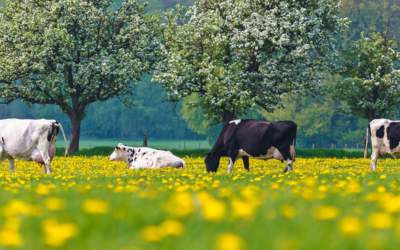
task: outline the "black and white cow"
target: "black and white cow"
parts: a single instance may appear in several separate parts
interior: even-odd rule
[[[228,175],[232,171],[235,161],[240,157],[242,157],[245,169],[249,172],[249,157],[266,160],[273,158],[283,161],[286,161],[287,165],[283,172],[291,171],[295,157],[295,145],[292,145],[296,138],[297,126],[293,121],[282,121],[276,122],[247,119],[235,120],[224,126],[214,146],[210,152],[206,153],[205,162],[207,171],[216,172],[219,166],[220,158],[226,155],[229,159]]]
[[[108,159],[111,161],[124,161],[129,169],[152,168],[163,168],[167,167],[180,168],[185,169],[185,162],[180,158],[174,155],[169,151],[158,150],[150,148],[144,147],[128,147],[120,142]]]
[[[376,169],[376,163],[379,156],[385,157],[389,154],[396,158],[400,156],[400,120],[379,119],[375,119],[370,122],[367,129],[367,134],[365,146],[364,151],[364,158],[368,157],[367,156],[367,152],[368,138],[370,132],[371,138],[371,144],[372,148],[371,159],[370,170],[375,171]]]
[[[9,160],[9,165],[10,169],[14,174],[14,159],[33,161],[37,162],[40,165],[45,165],[43,173],[51,174],[51,162],[55,155],[56,150],[55,145],[59,130],[60,128],[63,134],[66,146],[65,156],[68,156],[67,144],[64,132],[60,123],[55,120],[47,120],[43,119],[39,120],[22,119],[5,119],[0,121],[0,163],[7,159]]]

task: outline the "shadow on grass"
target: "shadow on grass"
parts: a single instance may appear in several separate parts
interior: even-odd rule
[[[296,157],[303,158],[335,158],[363,158],[364,154],[363,151],[346,151],[341,149],[337,150],[327,149],[296,149]],[[70,152],[69,155],[72,156],[88,156],[88,157],[97,155],[100,156],[107,156],[111,155],[114,150],[114,147],[94,147],[90,149],[85,147],[78,152]],[[207,152],[211,149],[198,149],[186,150],[172,149],[168,151],[170,151],[175,155],[179,157],[183,157],[187,156],[192,157],[204,157],[206,152]],[[57,147],[56,156],[63,156],[64,154],[65,148]],[[368,158],[370,155],[368,153]]]

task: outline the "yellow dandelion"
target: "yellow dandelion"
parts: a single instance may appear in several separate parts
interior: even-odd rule
[[[219,250],[240,250],[245,248],[245,244],[244,240],[240,237],[234,234],[230,233],[226,233],[219,235],[216,242],[216,248]]]
[[[64,201],[62,199],[54,197],[48,197],[45,202],[45,206],[48,210],[53,211],[59,211],[63,209],[64,209],[65,205]]]
[[[339,230],[341,234],[347,237],[355,237],[359,235],[362,231],[363,229],[363,225],[362,221],[358,218],[353,216],[347,216],[342,219],[339,224]]]
[[[315,209],[314,210],[313,217],[318,220],[329,220],[337,217],[339,213],[339,209],[335,207],[331,206],[320,206]]]
[[[393,223],[393,219],[391,215],[387,213],[381,212],[377,212],[370,214],[368,217],[368,223],[371,228],[378,229],[386,229],[392,227]]]
[[[109,209],[109,204],[106,202],[101,200],[95,199],[86,199],[82,204],[82,208],[84,212],[92,214],[104,214],[108,213]]]

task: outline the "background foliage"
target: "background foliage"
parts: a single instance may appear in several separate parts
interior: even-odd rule
[[[176,116],[171,103],[163,102],[166,96],[158,84],[150,84],[150,76],[144,79],[136,88],[136,106],[131,111],[114,100],[94,104],[89,107],[88,116],[82,121],[82,137],[110,138],[115,137],[141,137],[146,130],[150,138],[180,139],[182,138],[193,139],[195,134],[198,138],[209,137],[211,143],[218,134],[221,128],[205,126],[208,122],[202,113],[186,107],[180,102],[176,108]],[[366,130],[367,121],[342,114],[338,114],[334,111],[347,106],[345,102],[333,102],[330,96],[320,96],[315,98],[305,97],[288,96],[287,109],[277,110],[272,114],[255,109],[248,112],[248,117],[260,119],[261,118],[273,120],[293,120],[299,125],[297,142],[300,147],[311,147],[312,143],[317,147],[323,146],[330,147],[332,143],[342,145],[346,143],[362,143]],[[385,19],[390,20],[392,33],[398,36],[400,29],[400,0],[343,0],[340,17],[348,17],[351,22],[348,29],[338,36],[338,48],[348,47],[351,42],[360,39],[362,30],[367,35],[385,28]],[[31,110],[22,103],[17,101],[7,106],[0,107],[0,119],[11,117],[24,118],[54,118],[62,122],[63,126],[70,130],[68,118],[64,117],[57,107],[49,106],[43,108],[33,105]],[[174,7],[177,3],[187,6],[193,4],[194,0],[148,0],[147,12],[151,14],[159,14],[164,10]],[[337,76],[330,76],[323,84],[331,89],[341,78]],[[117,0],[115,6],[119,5],[123,0]],[[0,0],[0,7],[4,2]],[[398,112],[396,116],[391,118],[399,117]]]

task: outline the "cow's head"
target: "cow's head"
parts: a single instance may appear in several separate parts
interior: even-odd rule
[[[209,152],[208,151],[205,155],[205,160],[206,168],[207,172],[216,172],[218,169],[219,165],[220,157],[215,156],[213,153]]]
[[[116,148],[115,146],[115,149],[113,153],[109,156],[109,160],[112,161],[125,161],[127,157],[126,146],[121,143],[120,142]]]

